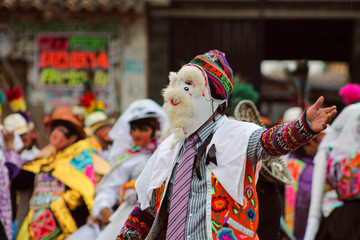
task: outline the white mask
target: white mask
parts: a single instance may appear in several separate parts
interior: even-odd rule
[[[163,107],[168,116],[168,118],[174,133],[174,137],[172,145],[188,137],[202,126],[214,113],[220,104],[226,101],[224,100],[216,100],[212,99],[209,88],[206,75],[200,68],[192,65],[186,65],[181,68],[178,73],[171,72],[169,76],[170,82],[168,87],[163,91],[163,95],[165,102]]]

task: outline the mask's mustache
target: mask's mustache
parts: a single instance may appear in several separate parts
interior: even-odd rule
[[[174,98],[169,102],[174,106],[177,106],[180,102],[178,99]]]
[[[183,102],[185,102],[188,97],[185,92],[181,89],[168,86],[168,87],[164,89],[162,95],[163,93],[164,102],[167,103],[171,103],[171,105],[176,106]]]

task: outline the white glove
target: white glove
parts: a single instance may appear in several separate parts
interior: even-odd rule
[[[137,194],[135,189],[133,188],[129,188],[125,190],[124,196],[123,199],[124,197],[124,202],[128,203],[130,205],[135,205],[137,201]]]

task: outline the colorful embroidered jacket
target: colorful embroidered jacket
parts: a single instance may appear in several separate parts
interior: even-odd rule
[[[87,137],[87,141],[89,141],[90,146],[94,149],[95,149],[100,152],[104,149],[102,147],[96,138],[91,136],[89,137]]]
[[[254,124],[230,120],[223,116],[215,127],[213,137],[207,149],[214,144],[216,148],[217,165],[210,163],[206,168],[207,193],[206,202],[206,235],[203,239],[257,239],[256,233],[258,222],[258,205],[254,173],[250,163],[247,158],[250,136],[258,127]],[[139,197],[140,207],[135,207],[118,238],[119,239],[157,239],[157,232],[164,227],[161,223],[162,207],[164,196],[166,192],[168,180],[175,163],[176,158],[182,143],[177,144],[171,150],[172,135],[164,140],[152,157],[136,183],[136,189]],[[314,134],[305,123],[305,115],[291,123],[275,127],[263,132],[261,141],[265,150],[272,155],[281,155],[293,150],[310,139]],[[154,193],[155,195],[155,219],[148,207]]]
[[[360,148],[357,148],[349,158],[345,158],[340,162],[336,164],[334,163],[333,159],[329,159],[327,165],[328,174],[327,178],[328,182],[332,188],[336,190],[339,199],[344,200],[350,198],[354,198],[359,199],[360,189]]]
[[[95,184],[96,184],[93,157],[99,159],[97,151],[90,146],[89,142],[85,139],[77,142],[60,152],[52,154],[50,157],[34,161],[22,168],[25,170],[35,173],[34,191],[30,203],[30,211],[20,231],[19,236],[27,236],[28,239],[64,239],[77,229],[80,226],[85,223],[93,204]]]

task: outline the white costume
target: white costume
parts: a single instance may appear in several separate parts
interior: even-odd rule
[[[167,120],[166,113],[162,109],[157,103],[150,99],[143,99],[135,101],[129,106],[115,123],[110,131],[108,135],[113,139],[113,143],[108,155],[107,159],[111,166],[113,166],[118,158],[132,146],[135,145],[133,141],[130,134],[130,130],[129,121],[148,112],[154,112],[159,115],[160,127],[160,131],[162,131]]]
[[[327,169],[328,159],[333,159],[332,165],[337,168],[341,168],[341,161],[346,158],[350,157],[356,149],[360,147],[360,135],[359,131],[360,119],[360,103],[356,103],[346,107],[333,122],[327,131],[318,149],[318,151],[314,159],[314,173],[312,184],[311,201],[306,231],[304,239],[307,240],[311,240],[315,239],[320,223],[322,215],[322,208],[324,192],[327,175]],[[359,199],[359,195],[353,197]],[[333,149],[330,153],[329,149]],[[339,173],[342,171],[336,171]]]
[[[115,165],[102,179],[96,188],[95,193],[96,196],[94,202],[92,210],[92,214],[95,216],[101,217],[100,215],[101,209],[106,208],[111,208],[116,205],[120,198],[120,187],[127,182],[135,179],[138,177],[145,166],[152,153],[148,152],[149,153],[141,153],[130,157]]]

